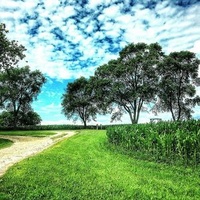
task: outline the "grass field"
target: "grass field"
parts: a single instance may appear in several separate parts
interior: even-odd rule
[[[13,142],[7,139],[4,139],[0,138],[0,149],[8,147],[12,145],[13,143]]]
[[[19,136],[28,136],[41,137],[48,136],[56,134],[56,131],[42,131],[44,130],[40,131],[26,131],[22,130],[24,131],[0,131],[0,135],[4,135]]]
[[[17,164],[8,171],[0,180],[0,199],[30,200],[41,199],[49,200],[80,199],[86,200],[112,199],[121,200],[134,199],[138,200],[161,199],[177,200],[184,199],[200,199],[200,176],[200,168],[195,169],[173,166],[140,160],[121,153],[110,146],[107,142],[105,131],[84,130],[77,135],[59,143],[34,157],[29,158]]]

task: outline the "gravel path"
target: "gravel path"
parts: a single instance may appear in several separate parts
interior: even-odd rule
[[[9,167],[22,160],[28,157],[40,152],[56,143],[57,142],[74,135],[76,133],[72,131],[67,131],[69,132],[57,132],[57,134],[52,136],[43,137],[39,137],[19,136],[8,136],[0,135],[0,138],[8,139],[13,141],[14,143],[13,145],[7,148],[4,148],[0,150],[0,176],[2,176],[6,171]]]

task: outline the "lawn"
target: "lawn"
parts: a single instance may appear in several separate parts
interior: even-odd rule
[[[143,200],[156,199],[167,199],[171,200],[176,199],[178,200],[183,199],[200,199],[200,176],[200,168],[195,169],[173,166],[136,159],[127,155],[124,155],[118,151],[113,149],[107,142],[105,131],[99,130],[85,130],[72,137],[57,144],[34,157],[29,158],[17,164],[8,171],[0,180],[0,199],[31,200],[35,199],[56,200],[73,199],[94,200],[103,199],[115,200],[139,199]]]
[[[13,142],[7,139],[4,139],[0,138],[0,149],[8,147],[12,145],[13,143]]]
[[[17,136],[27,136],[42,137],[46,136],[55,135],[56,133],[55,129],[54,131],[42,131],[44,130],[40,131],[26,131],[22,130],[24,131],[0,131],[0,135],[4,135]]]

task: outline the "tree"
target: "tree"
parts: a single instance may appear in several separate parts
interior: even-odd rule
[[[31,110],[26,113],[22,112],[21,122],[21,126],[32,125],[36,125],[40,124],[42,120],[39,114],[35,112],[32,110]]]
[[[10,41],[6,36],[6,35],[8,32],[6,29],[6,28],[5,24],[0,24],[0,72],[3,71],[7,70],[18,65],[16,64],[25,57],[24,52],[26,50],[24,46],[23,45],[19,45],[17,41],[14,40]]]
[[[167,111],[171,112],[172,118],[175,121],[187,119],[191,118],[192,108],[196,105],[200,105],[200,97],[196,95],[196,91],[195,84],[198,84],[198,71],[200,60],[196,58],[194,53],[187,51],[181,51],[179,52],[173,52],[168,55],[163,60],[158,67],[158,72],[160,76],[159,90],[158,91],[159,101],[155,107],[157,111]]]
[[[73,119],[75,122],[79,117],[84,124],[84,128],[86,128],[87,124],[91,119],[95,120],[97,111],[97,108],[94,102],[93,89],[92,91],[90,80],[88,80],[84,77],[82,77],[77,79],[73,82],[72,83],[68,83],[66,90],[62,97],[62,111],[68,119]]]
[[[41,123],[41,118],[37,113],[32,110],[27,111],[29,112],[25,112],[27,113],[21,111],[18,113],[18,117],[17,126],[22,126],[33,125],[37,125]],[[12,111],[3,111],[0,115],[0,126],[7,127],[13,127],[14,121],[15,121],[14,116],[14,112]]]
[[[112,106],[115,110],[110,120],[119,120],[125,112],[129,114],[132,124],[138,123],[140,112],[144,109],[144,105],[153,101],[155,97],[157,89],[158,77],[156,73],[156,65],[161,59],[163,55],[161,47],[156,43],[148,45],[144,43],[139,43],[137,44],[131,44],[125,47],[119,54],[119,58],[116,60],[109,61],[108,64],[102,66],[98,68],[95,73],[96,81],[99,84],[97,91],[100,95],[96,96],[102,97],[100,107],[104,109],[108,106],[110,111]]]
[[[29,105],[33,102],[32,101],[36,99],[38,94],[40,93],[42,85],[44,84],[46,80],[42,73],[38,70],[32,71],[30,69],[27,65],[26,67],[9,69],[9,73],[3,71],[0,75],[0,89],[1,93],[4,98],[4,101],[2,102],[3,106],[7,111],[12,112],[14,117],[13,126],[16,127],[18,123],[19,119],[19,114],[20,112],[24,112],[26,113],[31,110],[31,106]]]
[[[3,111],[0,115],[0,126],[4,127],[8,127],[13,125],[14,118],[13,117],[12,113],[11,112]]]

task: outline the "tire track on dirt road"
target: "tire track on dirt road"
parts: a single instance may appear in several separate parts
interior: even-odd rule
[[[64,139],[72,136],[76,134],[74,131],[69,131],[65,132],[61,131],[63,132],[57,132],[57,134],[52,136],[42,137],[19,136],[12,136],[0,135],[0,138],[7,139],[8,139],[14,142],[12,146],[5,148],[1,149],[0,152],[0,177],[6,172],[9,167],[22,160],[26,158],[36,154],[43,151],[43,150]]]

